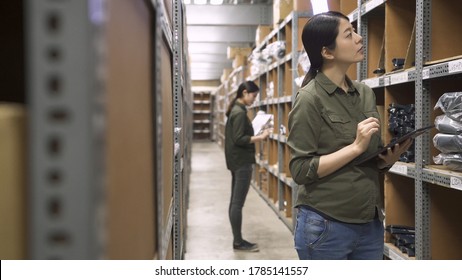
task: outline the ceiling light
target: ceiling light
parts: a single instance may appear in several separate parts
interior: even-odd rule
[[[313,13],[314,15],[325,12],[329,11],[327,0],[311,0],[312,7],[313,9]]]
[[[219,5],[223,4],[223,0],[210,0],[210,4],[213,5]]]
[[[183,0],[184,4],[191,4],[191,0]]]
[[[203,5],[207,3],[207,0],[194,0],[194,4],[199,5]]]

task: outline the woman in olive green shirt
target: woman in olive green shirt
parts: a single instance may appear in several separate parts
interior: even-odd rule
[[[382,144],[379,132],[380,123],[374,92],[366,85],[350,80],[346,75],[349,66],[364,59],[362,37],[356,33],[347,17],[338,12],[328,12],[313,16],[304,27],[302,35],[303,44],[311,63],[310,69],[289,113],[289,132],[288,141],[291,151],[290,171],[295,182],[300,185],[295,205],[298,209],[296,225],[294,232],[295,246],[300,259],[382,259],[384,234],[380,202],[379,181],[379,172],[388,169],[410,145],[411,140],[396,146],[377,158],[358,165],[354,160],[377,150]]]
[[[231,192],[231,196],[229,208],[229,217],[233,234],[233,250],[251,251],[254,252],[259,250],[256,243],[249,242],[243,239],[241,231],[242,223],[242,210],[250,185],[255,159],[255,142],[261,141],[267,138],[270,133],[266,130],[262,133],[255,136],[252,124],[247,114],[246,106],[252,105],[259,90],[258,86],[252,81],[246,81],[239,86],[235,97],[230,104],[226,113],[227,119],[225,130],[225,154],[227,167],[231,172],[232,177]]]

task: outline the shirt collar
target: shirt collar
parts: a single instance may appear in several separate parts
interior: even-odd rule
[[[246,105],[240,102],[239,103],[236,99],[235,104],[236,105],[237,105],[243,109],[243,110],[247,111]]]
[[[315,78],[316,82],[329,94],[333,94],[339,87],[335,84],[323,73],[319,71]],[[349,78],[350,77],[346,76],[346,80],[349,87],[348,88],[348,92],[351,93],[357,92],[357,91],[352,82]]]

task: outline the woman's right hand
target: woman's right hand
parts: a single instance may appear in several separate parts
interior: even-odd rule
[[[353,144],[358,150],[359,154],[367,150],[371,138],[373,134],[378,132],[380,127],[379,121],[378,119],[373,117],[370,117],[358,123],[357,128],[356,138]]]
[[[268,137],[270,133],[270,129],[264,129],[260,135],[262,140],[264,140]]]

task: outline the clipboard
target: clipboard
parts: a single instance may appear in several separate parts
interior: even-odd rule
[[[429,130],[435,127],[434,125],[430,125],[430,126],[425,127],[414,130],[396,139],[377,151],[363,158],[359,157],[358,159],[357,157],[356,165],[362,164],[363,163],[376,157],[380,154],[386,152],[388,148],[393,148],[396,144],[400,144],[408,139],[414,139],[419,136],[423,134]]]
[[[257,114],[253,120],[252,123],[253,128],[254,132],[254,135],[259,135],[265,127],[273,118],[273,114]]]

